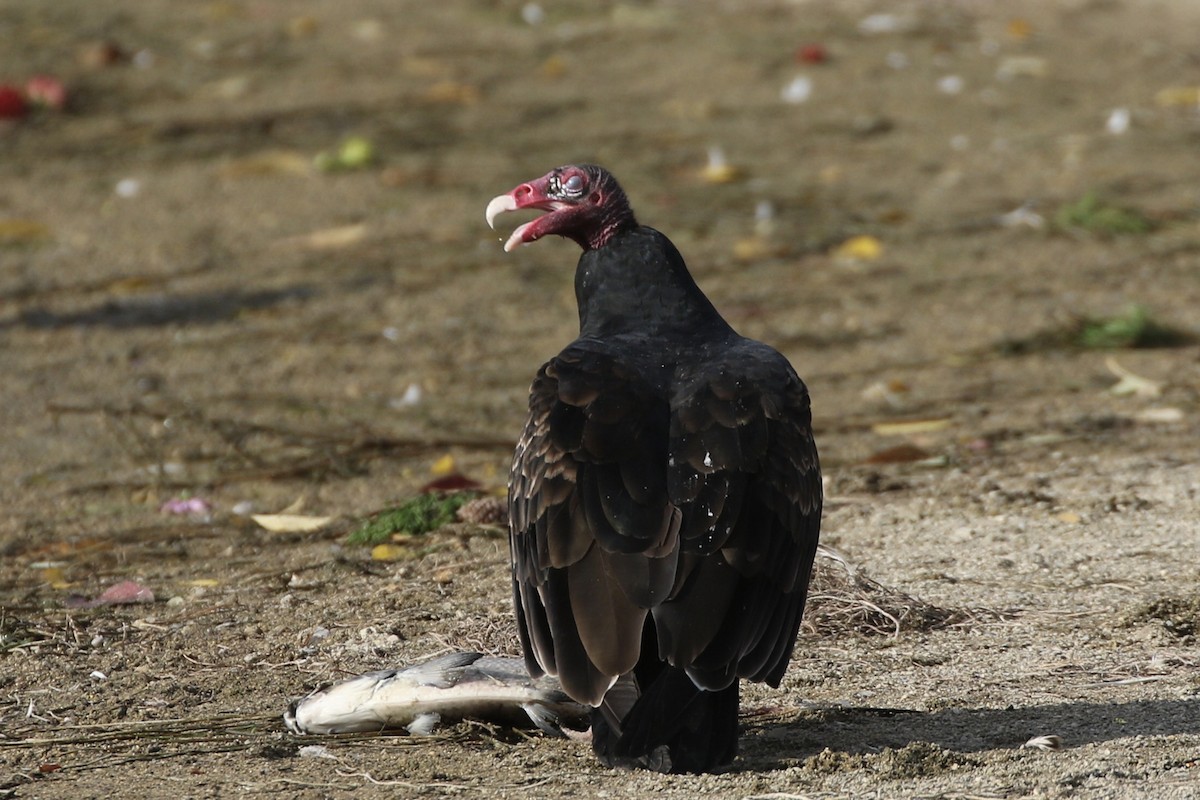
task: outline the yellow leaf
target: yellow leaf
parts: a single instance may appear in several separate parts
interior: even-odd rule
[[[431,465],[430,470],[432,474],[440,476],[444,475],[448,475],[454,472],[456,467],[455,459],[449,454],[445,454]]]
[[[266,530],[273,532],[311,532],[328,526],[335,518],[327,516],[321,517],[290,514],[261,514],[250,516],[254,521]]]
[[[47,583],[53,585],[66,583],[65,572],[59,567],[51,567],[42,570],[42,579]]]
[[[412,550],[409,548],[386,543],[377,545],[371,549],[371,559],[378,561],[395,561],[407,559],[412,557]]]
[[[275,150],[277,151],[267,151],[230,161],[221,166],[217,173],[223,178],[230,179],[286,174],[306,176],[313,172],[309,159],[297,152]]]
[[[734,182],[741,176],[740,170],[729,164],[707,165],[702,172],[702,177],[706,182],[714,184],[722,184]]]
[[[289,20],[286,27],[289,37],[293,39],[306,39],[313,36],[318,32],[319,26],[318,22],[314,17],[305,15],[293,18]]]
[[[1174,86],[1162,89],[1156,93],[1155,98],[1157,104],[1164,107],[1185,106],[1193,106],[1200,105],[1200,86]]]
[[[220,585],[220,581],[213,579],[194,579],[186,582],[188,585],[200,588],[208,588],[215,587]]]
[[[771,248],[769,244],[764,238],[757,236],[740,238],[733,245],[733,255],[736,260],[743,262],[748,262],[762,259],[771,256]]]
[[[921,434],[939,431],[949,427],[952,421],[950,418],[914,420],[872,424],[872,431],[879,435],[888,436]]]
[[[835,257],[841,259],[863,261],[870,261],[877,260],[882,254],[883,249],[881,241],[872,235],[860,235],[843,242],[834,252]]]
[[[46,225],[36,220],[16,218],[0,219],[0,245],[29,244],[51,238],[51,229]]]
[[[425,100],[432,103],[467,106],[476,104],[481,99],[481,93],[478,87],[472,85],[449,80],[445,80],[434,84],[427,89],[424,95]]]
[[[1031,34],[1033,29],[1031,23],[1027,20],[1023,18],[1011,18],[1006,26],[1006,31],[1009,36],[1017,40],[1023,40],[1028,38]]]
[[[554,79],[562,77],[567,72],[567,62],[560,56],[556,55],[552,55],[540,66],[539,70],[544,77]]]

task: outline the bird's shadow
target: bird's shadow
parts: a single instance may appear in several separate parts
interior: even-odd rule
[[[286,302],[307,300],[316,293],[311,287],[300,285],[280,289],[251,291],[233,290],[181,295],[157,295],[126,299],[108,299],[92,307],[72,312],[59,313],[39,308],[23,310],[17,318],[6,323],[3,327],[21,326],[33,329],[52,329],[77,326],[122,329],[180,324],[210,324],[236,318],[243,311],[269,308]]]
[[[924,742],[958,753],[1018,748],[1035,736],[1058,735],[1066,748],[1136,736],[1200,735],[1200,699],[1141,700],[1125,702],[1073,702],[1006,708],[948,708],[927,712],[847,707],[807,712],[784,722],[750,720],[745,729],[736,771],[766,771],[790,767],[825,749],[852,754],[871,754],[886,748],[900,749],[911,743]]]

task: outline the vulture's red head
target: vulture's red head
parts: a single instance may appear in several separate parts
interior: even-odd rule
[[[553,170],[541,178],[521,184],[508,193],[493,198],[486,208],[486,220],[493,229],[495,217],[504,212],[530,208],[544,210],[548,212],[516,228],[504,245],[505,251],[511,251],[522,244],[533,242],[547,235],[558,235],[575,240],[585,251],[601,247],[615,234],[637,224],[624,192],[613,176],[603,168],[593,165],[566,165]]]

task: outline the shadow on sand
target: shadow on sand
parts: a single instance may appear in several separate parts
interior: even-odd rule
[[[1147,700],[1108,703],[1080,702],[1009,708],[951,708],[930,712],[900,710],[843,708],[805,712],[792,721],[749,723],[742,741],[740,766],[748,771],[784,768],[824,749],[854,754],[874,753],[886,748],[898,749],[915,742],[927,742],[951,751],[963,753],[1018,748],[1034,736],[1059,735],[1065,748],[1138,736],[1200,735],[1200,698],[1172,700]]]
[[[78,326],[123,329],[181,324],[211,324],[236,318],[243,311],[269,308],[286,302],[308,300],[316,291],[309,286],[299,285],[280,289],[252,291],[233,290],[183,295],[162,295],[105,301],[90,308],[66,313],[58,313],[40,309],[25,310],[15,319],[0,327],[22,326],[33,329],[49,329]]]

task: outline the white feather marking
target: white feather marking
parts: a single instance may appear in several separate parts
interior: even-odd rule
[[[436,713],[431,712],[418,715],[406,728],[411,735],[418,736],[426,736],[431,735],[434,729],[441,719],[440,715]]]

